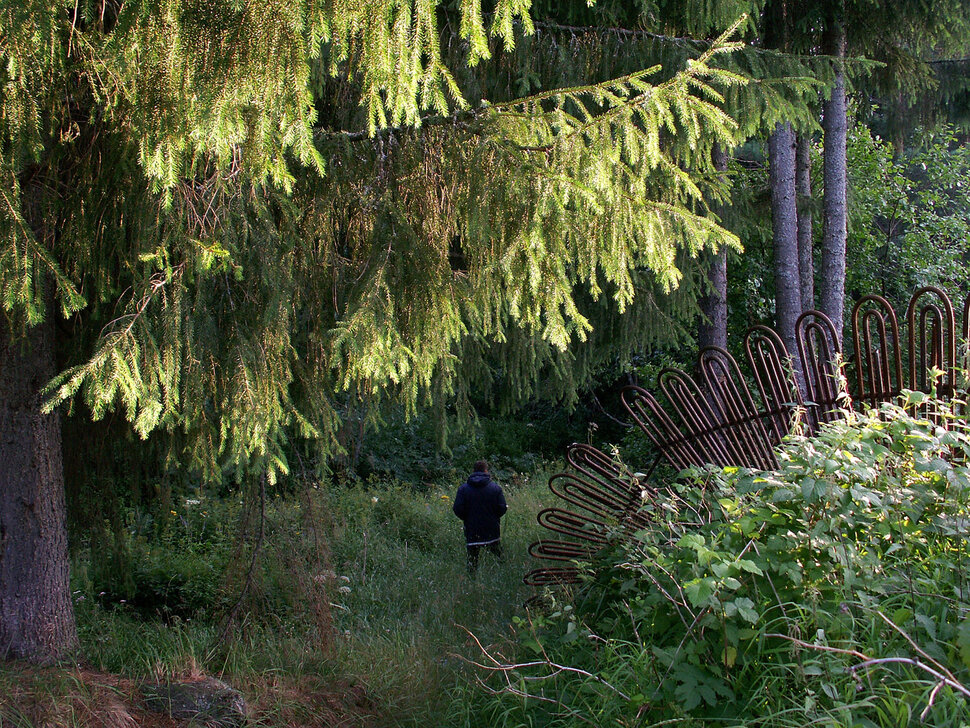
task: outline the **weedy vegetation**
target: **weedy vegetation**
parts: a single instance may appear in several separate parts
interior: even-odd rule
[[[235,495],[184,497],[162,513],[129,508],[112,550],[88,541],[75,549],[73,583],[84,664],[78,671],[7,669],[0,675],[0,722],[5,726],[127,724],[139,723],[137,684],[143,680],[219,675],[245,692],[255,725],[439,726],[839,726],[970,725],[970,590],[967,573],[970,490],[970,432],[953,409],[916,392],[904,400],[827,426],[815,438],[793,437],[782,447],[778,472],[699,468],[643,492],[649,527],[615,540],[590,563],[580,588],[547,593],[544,607],[526,611],[522,574],[532,566],[526,546],[539,535],[534,515],[554,500],[545,487],[554,465],[528,473],[503,472],[510,510],[504,524],[505,562],[486,558],[476,579],[466,575],[460,525],[450,510],[456,476],[418,485],[377,477],[349,484],[283,483],[250,502]]]
[[[126,509],[123,528],[109,548],[100,539],[80,545],[74,557],[72,586],[82,647],[80,671],[40,671],[14,666],[0,672],[0,726],[71,725],[114,725],[100,707],[106,689],[141,720],[137,684],[143,681],[217,675],[242,691],[252,706],[255,725],[442,725],[453,687],[470,679],[467,659],[478,651],[476,639],[487,645],[506,639],[512,619],[525,614],[524,604],[530,593],[520,580],[531,564],[525,549],[536,536],[535,514],[553,499],[544,486],[550,473],[541,468],[530,474],[502,472],[510,510],[503,524],[504,562],[485,557],[474,580],[466,574],[461,522],[451,512],[454,478],[420,486],[378,478],[350,484],[314,484],[298,489],[290,482],[266,494],[262,517],[246,499],[199,495],[178,499],[163,513]]]
[[[793,437],[782,449],[781,468],[772,474],[731,468],[690,471],[685,478],[649,493],[643,506],[652,516],[650,526],[601,553],[584,586],[569,600],[551,599],[547,612],[516,619],[516,644],[508,650],[482,650],[484,691],[463,710],[457,723],[467,726],[683,725],[776,726],[956,726],[970,724],[970,594],[967,581],[970,437],[950,408],[912,392],[904,402],[828,425],[814,438]]]

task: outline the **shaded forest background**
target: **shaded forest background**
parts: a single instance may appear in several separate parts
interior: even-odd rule
[[[773,325],[790,346],[799,313],[818,307],[842,330],[854,298],[876,292],[901,308],[915,287],[936,284],[961,303],[970,292],[970,9],[965,2],[727,0],[715,2],[385,1],[368,2],[0,2],[3,98],[0,168],[6,191],[0,221],[2,471],[0,579],[0,654],[44,662],[85,651],[104,670],[135,675],[154,669],[149,652],[111,651],[128,629],[153,644],[149,624],[187,641],[185,650],[159,646],[158,670],[173,672],[174,654],[229,673],[252,675],[265,663],[229,638],[271,639],[289,673],[323,669],[293,646],[311,644],[327,659],[340,652],[369,655],[364,634],[392,604],[381,598],[405,590],[406,619],[468,623],[497,640],[514,616],[511,596],[494,616],[482,604],[514,594],[524,561],[515,557],[468,603],[446,605],[449,547],[447,497],[473,461],[483,458],[522,500],[511,540],[523,547],[548,469],[572,440],[615,450],[634,468],[646,467],[653,453],[621,417],[616,393],[627,383],[649,384],[663,366],[691,367],[698,347],[714,344],[734,351],[749,325]],[[429,673],[448,641],[466,639],[454,630],[423,643]],[[363,602],[347,607],[340,577],[351,567]],[[438,596],[422,607],[422,588],[397,576],[419,574]]]

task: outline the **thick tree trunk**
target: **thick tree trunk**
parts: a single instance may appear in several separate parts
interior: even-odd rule
[[[795,323],[802,310],[801,303],[795,179],[795,135],[790,123],[777,125],[769,140],[769,156],[773,235],[776,330],[792,356],[796,356],[795,335]]]
[[[710,345],[727,349],[727,251],[723,247],[715,254],[705,253],[708,270],[708,291],[699,301],[701,314],[698,324],[698,345],[700,349]],[[715,168],[722,172],[727,170],[727,152],[717,144],[712,154]]]
[[[59,659],[78,646],[68,578],[68,561],[60,425],[57,414],[42,415],[40,390],[54,374],[53,324],[49,321],[32,328],[26,337],[14,338],[7,324],[0,319],[0,658],[24,658],[41,663]]]
[[[806,134],[800,134],[797,139],[796,156],[796,176],[798,247],[801,305],[803,311],[815,308],[814,297],[813,223],[813,215],[811,207],[811,140]]]
[[[821,253],[820,298],[820,308],[833,322],[841,344],[842,338],[846,265],[847,213],[847,159],[846,155],[847,139],[847,110],[844,72],[837,72],[831,96],[823,105],[823,144],[824,160],[823,233]],[[845,53],[845,34],[839,19],[831,19],[827,33],[828,39],[826,51],[841,58]]]

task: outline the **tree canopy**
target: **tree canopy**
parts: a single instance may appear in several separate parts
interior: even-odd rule
[[[49,391],[49,407],[81,396],[96,418],[119,408],[143,437],[160,427],[172,432],[178,461],[216,476],[225,464],[286,469],[281,447],[290,431],[332,446],[342,392],[395,397],[412,406],[428,392],[452,392],[482,347],[502,346],[510,368],[534,383],[543,350],[551,363],[589,333],[596,300],[605,295],[623,310],[640,297],[647,306],[679,284],[678,252],[738,243],[703,214],[711,143],[734,144],[739,128],[723,110],[723,92],[744,84],[741,76],[713,67],[711,59],[736,47],[723,39],[661,79],[657,67],[501,101],[470,100],[445,59],[476,67],[533,30],[526,3],[501,0],[486,19],[477,0],[442,9],[437,2],[198,3],[176,0],[164,3],[4,3],[3,8],[3,172],[7,194],[2,224],[2,292],[6,314],[28,327],[48,315],[44,282],[50,279],[71,335],[58,337],[66,369]]]

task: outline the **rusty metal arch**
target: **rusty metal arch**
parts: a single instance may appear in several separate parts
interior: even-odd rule
[[[858,301],[852,310],[852,323],[855,365],[857,381],[856,399],[871,407],[892,399],[900,393],[904,384],[898,317],[889,302],[880,295],[866,295]]]
[[[960,343],[961,350],[958,354],[960,363],[960,368],[964,371],[970,370],[970,294],[968,294],[963,307],[962,336]]]
[[[809,432],[840,417],[843,410],[852,406],[837,333],[829,317],[813,309],[802,314],[796,322],[797,355],[803,372],[806,396],[803,400],[793,374],[792,357],[776,332],[762,325],[750,328],[744,338],[744,347],[760,400],[756,402],[735,359],[723,348],[710,347],[699,352],[696,379],[675,368],[661,370],[656,386],[669,404],[665,408],[651,392],[636,385],[624,388],[620,400],[635,424],[645,433],[660,457],[677,470],[709,464],[772,469],[777,463],[773,448],[790,433],[798,409],[805,407],[804,427]],[[970,295],[963,304],[961,338],[958,343],[954,307],[948,296],[938,287],[928,286],[916,290],[907,307],[906,356],[897,313],[884,297],[869,294],[858,301],[852,311],[853,358],[857,404],[873,407],[898,395],[906,385],[928,393],[933,383],[927,372],[932,366],[943,371],[935,389],[942,399],[956,395],[958,350],[960,370],[970,369]],[[648,523],[648,516],[638,509],[651,492],[649,484],[625,470],[610,456],[588,445],[571,445],[566,456],[572,471],[551,477],[550,490],[579,511],[548,507],[538,514],[539,524],[568,540],[543,538],[530,546],[529,553],[539,559],[570,564],[532,569],[524,579],[535,587],[577,584],[582,578],[574,562],[586,560],[612,540],[635,538],[636,531]]]
[[[694,445],[691,431],[684,432],[660,405],[652,394],[639,386],[629,385],[621,393],[621,402],[635,423],[645,434],[660,454],[677,470],[683,470],[695,463],[702,462],[703,458]]]
[[[543,509],[536,517],[540,525],[558,536],[553,539],[542,539],[530,545],[528,553],[542,560],[572,563],[588,559],[592,553],[608,544],[611,538],[626,538],[645,524],[644,516],[638,512],[642,491],[638,478],[620,466],[607,454],[588,445],[572,444],[567,450],[567,461],[573,471],[555,474],[550,478],[549,487],[552,493],[576,509],[571,510],[555,507]],[[535,568],[526,575],[526,582],[535,586],[578,583],[580,571],[574,564]]]
[[[949,298],[939,287],[925,286],[914,292],[907,309],[909,361],[909,389],[928,392],[935,386],[938,395],[945,398],[953,396],[956,378],[956,332],[954,308]],[[934,383],[930,369],[937,369],[943,372],[939,380]],[[920,299],[930,299],[923,303]]]
[[[588,542],[580,542],[544,539],[532,543],[528,549],[529,554],[536,558],[554,561],[565,561],[569,562],[587,559],[594,551]]]
[[[802,406],[802,398],[794,379],[791,357],[779,335],[767,326],[757,325],[748,329],[744,338],[744,342],[748,363],[753,373],[762,403],[762,419],[771,439],[772,446],[779,444],[791,430],[796,409]]]
[[[829,317],[819,310],[810,310],[803,313],[796,321],[796,341],[807,393],[806,405],[812,431],[820,424],[833,421],[839,417],[839,407],[848,402],[848,393],[844,387],[845,379],[842,371],[841,352],[835,327]]]
[[[544,567],[531,570],[523,577],[524,584],[535,587],[556,586],[561,586],[577,584],[581,582],[579,570],[574,567]]]
[[[688,465],[702,465],[709,462],[722,462],[733,463],[740,457],[718,436],[718,422],[716,416],[699,386],[691,377],[681,370],[673,368],[664,368],[658,375],[658,385],[686,430],[699,457],[691,461]]]
[[[762,423],[761,414],[756,407],[744,378],[734,358],[724,349],[717,347],[707,347],[699,352],[698,365],[711,405],[720,421],[719,433],[722,439],[732,444],[741,457],[733,464],[764,469],[774,469],[777,465],[767,432]]]

